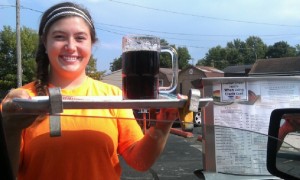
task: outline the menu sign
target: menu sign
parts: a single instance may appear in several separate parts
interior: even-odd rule
[[[247,101],[248,99],[246,87],[246,83],[244,82],[235,82],[231,83],[221,84],[221,102],[230,101],[238,100],[242,100]]]
[[[246,101],[235,101],[226,104],[214,103],[214,109],[215,140],[216,170],[217,172],[247,175],[270,175],[266,168],[267,139],[268,129],[271,112],[277,108],[300,107],[300,83],[297,81],[271,81],[253,81],[255,82],[235,83],[217,84],[213,86],[213,91],[221,90],[222,98],[225,101],[235,99],[242,99]]]

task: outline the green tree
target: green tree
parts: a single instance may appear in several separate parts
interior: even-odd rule
[[[226,60],[225,60],[227,56],[225,55],[227,54],[226,49],[221,47],[222,46],[216,46],[216,47],[209,49],[208,53],[206,53],[206,55],[204,59],[200,61],[198,61],[196,65],[209,66],[215,67],[221,69],[226,66],[227,62]],[[233,49],[228,49],[231,50],[235,50]]]
[[[23,71],[22,82],[25,84],[34,80],[36,71],[35,62],[35,58],[36,50],[38,43],[38,37],[37,32],[31,29],[24,27],[23,26],[21,33],[21,41],[22,69]]]
[[[267,50],[267,45],[265,45],[261,39],[261,38],[254,36],[250,36],[244,41],[243,41],[239,39],[235,39],[231,42],[228,42],[225,48],[220,47],[222,46],[217,46],[210,49],[209,50],[205,57],[197,62],[197,65],[202,65],[211,66],[215,67],[219,69],[223,69],[228,66],[231,65],[237,65],[252,64],[259,58],[264,58],[266,54]]]
[[[8,27],[4,26],[3,31],[0,32],[0,86],[1,84],[0,88],[3,92],[4,91],[8,90],[13,87],[16,87],[17,83],[16,85],[17,80],[15,76],[16,72],[16,61],[15,48],[16,44],[15,37],[14,33],[10,27]]]
[[[112,72],[117,70],[122,69],[122,56],[118,57],[120,58],[116,58],[113,60],[114,61],[110,63],[110,71],[112,71]]]
[[[246,39],[246,41],[248,52],[247,54],[248,56],[247,60],[243,63],[246,64],[253,64],[256,60],[257,59],[264,59],[266,55],[268,49],[267,45],[263,42],[261,38],[254,36],[250,36],[250,37]]]
[[[178,56],[178,68],[181,69],[182,69],[188,66],[189,65],[189,61],[191,58],[191,57],[187,48],[185,47],[178,47],[177,49],[175,45],[170,45],[165,39],[161,39],[160,42],[161,46],[169,46],[173,47],[176,51]],[[170,68],[172,67],[172,63],[170,54],[166,53],[161,53],[160,56],[160,67],[165,68]]]
[[[239,39],[236,39],[231,42],[227,43],[226,52],[226,58],[223,58],[227,60],[228,64],[240,64],[242,63],[244,59],[243,55],[244,55],[247,49],[245,42],[244,42]],[[216,66],[216,67],[220,68],[217,66]]]
[[[171,68],[172,66],[171,56],[167,53],[161,53],[160,56],[160,67],[163,68]],[[173,46],[169,45],[169,43],[164,39],[160,39],[160,42],[161,46],[170,46],[174,48],[175,48],[173,44]]]
[[[266,56],[269,58],[274,58],[289,57],[293,57],[297,55],[297,53],[296,48],[290,46],[287,42],[281,41],[279,42],[274,43],[274,45],[269,46],[268,49]]]
[[[8,26],[4,26],[2,31],[0,33],[0,89],[5,91],[17,86],[17,66],[16,45],[16,32],[12,30],[12,28]],[[26,27],[21,27],[21,49],[22,69],[23,73],[22,78],[22,84],[27,83],[33,80],[35,72],[34,63],[34,59],[37,43],[37,37],[38,37],[36,32]]]
[[[97,59],[94,58],[92,54],[89,61],[89,62],[86,68],[86,72],[88,76],[92,78],[97,80],[101,80],[103,75],[104,75],[106,71],[97,71]]]
[[[177,48],[178,58],[178,63],[179,69],[183,69],[188,66],[189,66],[189,61],[191,58],[191,57],[187,48],[185,47],[179,47]]]

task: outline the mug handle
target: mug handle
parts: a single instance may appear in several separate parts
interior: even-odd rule
[[[163,93],[167,94],[171,93],[175,90],[176,90],[178,82],[178,55],[176,51],[173,47],[167,46],[162,46],[161,48],[161,52],[166,52],[170,54],[171,55],[172,63],[172,80],[170,86],[166,87],[159,87],[159,93]]]

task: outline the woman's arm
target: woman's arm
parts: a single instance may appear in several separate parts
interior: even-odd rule
[[[23,129],[31,125],[35,119],[36,119],[37,115],[30,115],[23,113],[22,114],[22,109],[12,102],[13,97],[14,98],[24,98],[29,99],[30,97],[26,91],[21,89],[16,89],[18,90],[12,90],[3,100],[1,104],[2,124],[6,142],[7,144],[7,149],[9,157],[15,178],[16,176],[17,178],[18,166],[19,168],[20,154],[21,137],[22,131]]]
[[[122,155],[126,162],[131,166],[136,169],[140,171],[145,171],[149,169],[153,165],[164,149],[166,143],[174,120],[178,118],[178,109],[161,109],[159,114],[156,116],[157,120],[155,127],[149,128],[144,137],[139,141],[134,144],[123,153]]]
[[[5,138],[7,145],[7,149],[11,167],[13,171],[14,177],[17,177],[17,174],[19,165],[20,153],[21,135],[21,130],[13,130],[8,128],[6,124],[7,123],[3,123],[4,130],[5,134]]]
[[[2,176],[12,180],[14,179],[13,176],[14,178],[13,172],[9,158],[6,141],[4,133],[3,124],[3,122],[2,113],[0,112],[0,147],[0,171]]]

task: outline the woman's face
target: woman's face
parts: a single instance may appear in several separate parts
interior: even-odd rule
[[[51,25],[48,32],[45,44],[46,49],[49,59],[51,67],[51,72],[59,75],[66,76],[71,75],[71,76],[80,74],[85,73],[86,64],[87,65],[91,55],[91,50],[92,46],[91,37],[89,26],[81,17],[73,16],[60,19]]]

